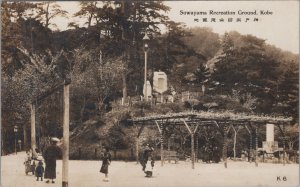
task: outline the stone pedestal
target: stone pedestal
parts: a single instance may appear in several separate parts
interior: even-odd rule
[[[148,80],[146,85],[147,87],[147,93],[145,93],[145,85],[143,88],[143,93],[145,97],[151,98],[152,96],[152,89],[151,85],[149,81]]]

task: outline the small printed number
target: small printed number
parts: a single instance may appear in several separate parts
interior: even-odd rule
[[[287,181],[287,177],[285,176],[277,176],[277,181]]]

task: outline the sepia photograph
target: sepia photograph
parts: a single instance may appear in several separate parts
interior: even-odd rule
[[[1,1],[1,164],[0,187],[9,187],[184,187],[250,186],[255,187],[290,187],[299,185],[299,0],[233,1],[166,1],[116,0],[112,1]]]

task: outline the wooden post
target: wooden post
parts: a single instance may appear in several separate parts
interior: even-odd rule
[[[285,126],[283,123],[282,133],[283,131],[283,166],[285,166],[285,161],[286,157],[285,153],[286,155],[285,150],[285,137],[286,139],[285,134]]]
[[[231,126],[234,131],[234,139],[233,150],[234,156],[234,160],[236,160],[236,142],[237,132],[235,128],[234,128],[232,124]]]
[[[227,138],[228,130],[228,126],[226,123],[224,126],[224,131],[223,146],[223,159],[225,168],[227,168]]]
[[[186,127],[189,132],[189,133],[191,136],[191,157],[192,169],[194,169],[195,156],[194,145],[194,134],[196,133],[199,126],[199,124],[196,124],[198,125],[194,128],[193,132],[192,130],[188,125],[185,120],[182,120],[184,123]]]
[[[195,157],[195,161],[198,162],[198,152],[199,142],[198,133],[195,134],[196,142],[196,146]]]
[[[27,131],[25,123],[23,126],[23,142],[25,151],[26,151],[28,147],[27,142]]]
[[[36,131],[35,126],[36,128],[35,123],[35,105],[33,103],[29,106],[31,106],[31,148],[34,153],[35,153],[36,145]]]
[[[195,157],[194,144],[194,133],[191,133],[191,156],[192,168],[193,170],[195,166],[194,165],[195,161]]]
[[[64,187],[68,187],[68,177],[69,159],[69,86],[70,86],[69,84],[65,84],[64,87],[64,111],[63,118],[64,116],[63,123],[63,155],[62,174],[62,186]]]
[[[163,137],[163,126],[161,122],[160,127],[161,131],[160,135],[161,135],[160,139],[161,147],[161,166],[165,165],[164,164],[164,160],[163,147],[163,142],[164,144]]]
[[[164,162],[163,147],[163,124],[161,123],[160,125],[156,120],[155,122],[160,134],[160,147],[161,145],[160,149],[161,147],[160,153],[161,151],[161,166],[163,166]]]
[[[250,142],[249,149],[248,160],[251,164],[252,160],[252,129],[250,132],[250,140],[249,144]]]
[[[258,155],[258,150],[257,152],[258,146],[258,128],[256,124],[255,129],[255,164],[257,168],[258,164],[257,159]]]
[[[136,161],[138,165],[139,163],[139,137],[136,137]]]
[[[168,153],[170,153],[170,136],[168,139],[168,146],[167,144],[168,148]],[[170,163],[170,161],[172,160],[168,159],[168,163]]]

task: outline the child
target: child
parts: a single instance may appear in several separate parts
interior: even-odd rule
[[[105,174],[105,179],[104,177],[103,181],[107,182],[109,181],[108,176],[108,166],[110,165],[111,161],[111,154],[109,153],[109,149],[107,146],[104,150],[103,156],[103,160],[102,165],[100,171],[100,172]]]
[[[36,167],[36,171],[35,171],[37,179],[38,182],[39,180],[39,176],[41,179],[41,181],[43,181],[43,177],[44,171],[43,162],[41,160],[38,162],[38,166]]]
[[[154,161],[150,155],[148,158],[148,162],[147,160],[145,171],[146,175],[145,177],[152,177],[154,164]]]

